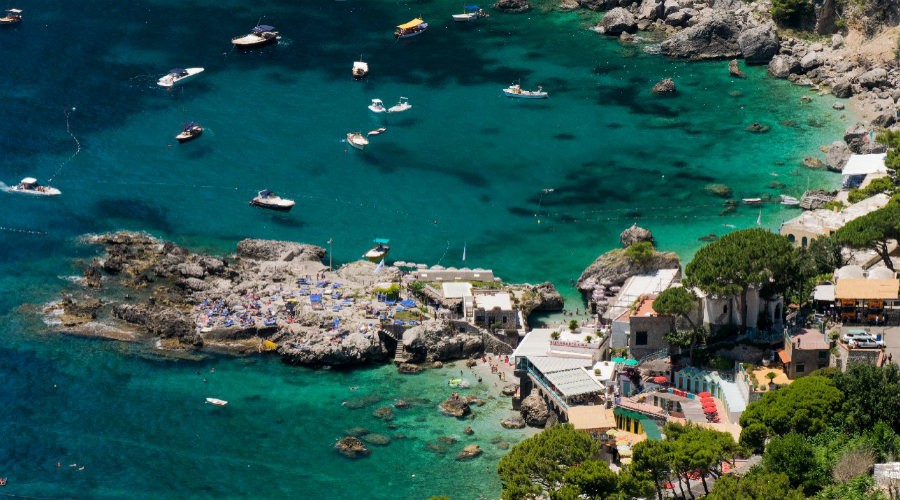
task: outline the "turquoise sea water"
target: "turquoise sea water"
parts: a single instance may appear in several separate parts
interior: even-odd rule
[[[235,1],[178,3],[170,1],[65,3],[31,0],[23,24],[0,31],[5,50],[0,180],[10,184],[29,174],[63,189],[59,200],[0,195],[0,313],[0,371],[6,386],[0,394],[0,475],[11,479],[4,492],[38,496],[282,496],[396,498],[496,496],[500,488],[493,469],[501,451],[488,441],[495,435],[514,443],[517,435],[495,427],[500,404],[479,409],[475,438],[487,455],[464,465],[452,460],[459,443],[443,456],[425,447],[439,434],[460,435],[464,425],[439,416],[433,407],[446,392],[447,371],[402,379],[388,367],[342,374],[290,368],[270,359],[160,360],[143,347],[60,336],[39,322],[37,305],[50,301],[95,250],[77,245],[78,235],[117,229],[144,230],[194,248],[226,253],[244,237],[288,239],[323,245],[331,238],[336,263],[357,259],[375,236],[392,238],[394,259],[459,266],[465,245],[468,265],[492,268],[507,281],[554,281],[568,298],[575,296],[568,284],[599,254],[618,244],[618,234],[634,221],[652,230],[660,246],[689,258],[704,235],[755,226],[760,209],[743,207],[722,217],[722,200],[703,190],[708,183],[728,184],[737,198],[801,191],[836,183],[836,176],[803,168],[800,161],[837,137],[846,125],[824,97],[800,104],[808,91],[765,78],[764,68],[748,68],[746,81],[729,78],[726,63],[674,62],[587,31],[597,14],[536,11],[523,15],[495,15],[473,26],[452,26],[449,16],[462,8],[452,1],[267,2],[254,7]],[[412,437],[375,450],[369,459],[350,462],[331,451],[331,444],[355,424]],[[248,54],[232,51],[228,40],[255,25],[260,18],[283,31],[280,45]],[[418,394],[430,401],[398,415],[396,431],[368,416],[377,405]],[[299,202],[287,216],[249,208],[246,200],[267,187]],[[154,84],[171,67],[204,66],[206,73],[171,92]],[[505,98],[499,91],[516,79],[527,89],[542,85],[551,99],[530,102]],[[391,28],[419,15],[432,24],[421,37],[394,42]],[[388,127],[363,153],[346,146],[346,132]],[[365,107],[376,97],[391,105],[404,95],[414,107],[400,115],[374,115]],[[173,137],[189,119],[207,127],[202,138],[179,146]],[[673,77],[681,93],[672,99],[652,96],[648,89],[663,77]],[[383,403],[351,412],[340,402],[370,392],[383,396]],[[762,225],[773,228],[793,213],[771,203],[762,207]],[[366,82],[351,81],[350,66],[362,54],[372,71]],[[207,395],[231,400],[225,409],[201,404]],[[758,136],[744,131],[754,121],[772,127]]]

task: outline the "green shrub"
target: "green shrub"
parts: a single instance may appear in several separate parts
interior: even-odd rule
[[[631,261],[640,264],[645,264],[653,258],[654,250],[652,243],[645,241],[641,241],[633,244],[626,249],[625,254]]]
[[[791,27],[802,27],[814,14],[813,6],[811,0],[772,0],[772,8],[770,12],[773,18],[780,26]]]

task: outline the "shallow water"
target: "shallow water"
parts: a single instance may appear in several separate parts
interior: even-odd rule
[[[21,25],[0,31],[8,48],[2,119],[0,178],[8,184],[30,174],[63,189],[59,200],[0,195],[0,309],[0,369],[7,386],[0,394],[0,476],[10,476],[7,493],[41,496],[307,496],[315,499],[363,492],[370,498],[420,498],[436,493],[462,498],[498,495],[495,465],[500,453],[488,440],[496,434],[513,443],[518,435],[495,426],[505,408],[479,409],[474,439],[487,455],[466,464],[424,450],[438,433],[460,434],[463,427],[424,405],[398,414],[399,432],[415,437],[375,449],[370,458],[350,463],[330,448],[348,426],[363,425],[388,432],[366,409],[351,411],[339,404],[348,397],[375,392],[387,401],[421,393],[435,404],[446,391],[444,373],[403,378],[384,368],[345,373],[293,369],[269,358],[164,361],[147,355],[146,347],[59,336],[39,322],[36,305],[50,301],[96,250],[77,244],[78,235],[117,229],[144,230],[194,248],[226,253],[244,237],[287,239],[324,245],[330,238],[336,263],[357,259],[377,236],[392,238],[392,259],[460,266],[487,267],[509,281],[554,281],[569,299],[575,295],[569,284],[599,254],[617,245],[619,233],[634,222],[652,230],[660,247],[690,258],[704,236],[757,225],[774,228],[795,212],[771,203],[721,216],[723,200],[703,189],[714,182],[731,186],[735,198],[791,194],[836,183],[836,175],[802,168],[801,160],[838,136],[846,124],[823,97],[801,105],[806,90],[765,78],[764,68],[747,68],[747,80],[730,79],[725,62],[693,63],[667,60],[587,31],[597,14],[533,12],[523,15],[495,15],[473,26],[453,26],[448,16],[461,8],[452,2],[271,2],[252,8],[236,1],[63,4],[33,0]],[[248,54],[232,51],[228,40],[252,27],[261,16],[285,35],[280,45]],[[291,214],[276,214],[247,207],[248,199],[265,187],[299,202]],[[174,66],[204,66],[205,74],[169,92],[157,87],[154,81]],[[426,34],[409,40],[393,41],[392,26],[420,15],[433,24]],[[499,91],[515,80],[551,93],[545,102],[508,99]],[[404,95],[414,107],[399,115],[374,115],[365,107],[376,97],[391,105]],[[387,127],[363,152],[347,148],[345,133]],[[207,127],[200,139],[179,146],[173,136],[191,119]],[[671,98],[653,96],[648,89],[663,77],[673,77],[681,93]],[[371,67],[370,79],[354,83],[349,67],[361,54]],[[751,134],[744,129],[755,121],[772,127],[768,134]],[[232,401],[224,409],[202,404],[208,395]]]

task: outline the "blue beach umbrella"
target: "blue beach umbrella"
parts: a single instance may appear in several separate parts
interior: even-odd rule
[[[638,365],[638,361],[634,359],[628,359],[624,361],[624,364],[627,366],[636,366]]]
[[[621,363],[625,361],[625,359],[621,357],[615,357],[610,360],[614,363]]]

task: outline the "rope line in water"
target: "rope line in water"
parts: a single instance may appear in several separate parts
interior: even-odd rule
[[[49,234],[45,231],[31,230],[18,228],[14,228],[2,226],[0,226],[0,231],[3,231],[16,233],[38,235],[46,235]]]
[[[66,130],[75,143],[76,148],[73,154],[59,165],[57,169],[52,176],[48,179],[48,183],[52,182],[53,179],[58,176],[64,166],[73,160],[81,151],[81,147],[80,142],[71,130],[70,118],[70,110],[64,111],[66,119]],[[76,108],[72,106],[71,112],[75,112]]]

